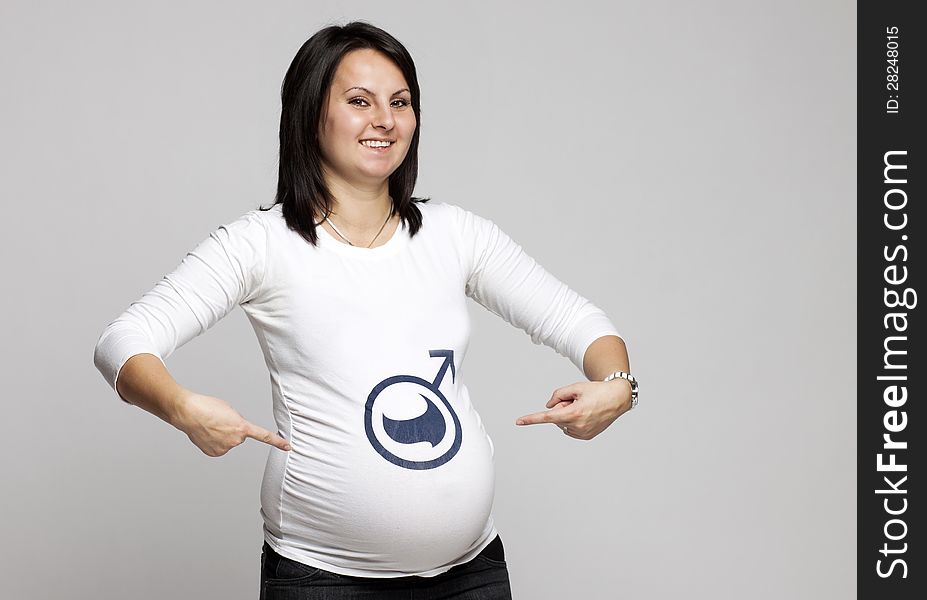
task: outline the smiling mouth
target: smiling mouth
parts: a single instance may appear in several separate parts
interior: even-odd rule
[[[362,140],[358,143],[367,148],[370,148],[376,150],[386,150],[392,147],[396,142],[387,140],[383,141],[375,140]]]

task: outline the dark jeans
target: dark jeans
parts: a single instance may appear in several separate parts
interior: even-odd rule
[[[512,596],[502,540],[498,535],[485,549],[470,561],[433,577],[410,576],[390,578],[370,578],[342,575],[307,565],[279,555],[265,542],[262,549],[260,600],[343,600],[361,598],[384,600],[511,600]]]

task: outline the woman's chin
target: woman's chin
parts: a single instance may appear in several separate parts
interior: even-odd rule
[[[387,179],[395,172],[396,168],[386,168],[385,166],[367,165],[356,170],[359,178],[370,180],[378,180],[378,181]]]

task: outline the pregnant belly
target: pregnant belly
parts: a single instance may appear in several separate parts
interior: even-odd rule
[[[494,465],[491,444],[481,422],[462,416],[462,442],[450,460],[429,468],[409,468],[388,460],[370,444],[363,432],[339,439],[337,444],[326,443],[316,438],[291,453],[281,480],[281,532],[284,537],[314,553],[326,563],[374,570],[425,571],[454,561],[466,553],[485,531],[492,509],[494,490]]]

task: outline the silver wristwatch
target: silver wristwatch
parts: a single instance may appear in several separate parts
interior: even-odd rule
[[[628,381],[631,386],[631,409],[635,408],[638,403],[638,381],[631,375],[622,371],[615,371],[606,377],[602,382],[607,382],[617,378],[622,378]]]

